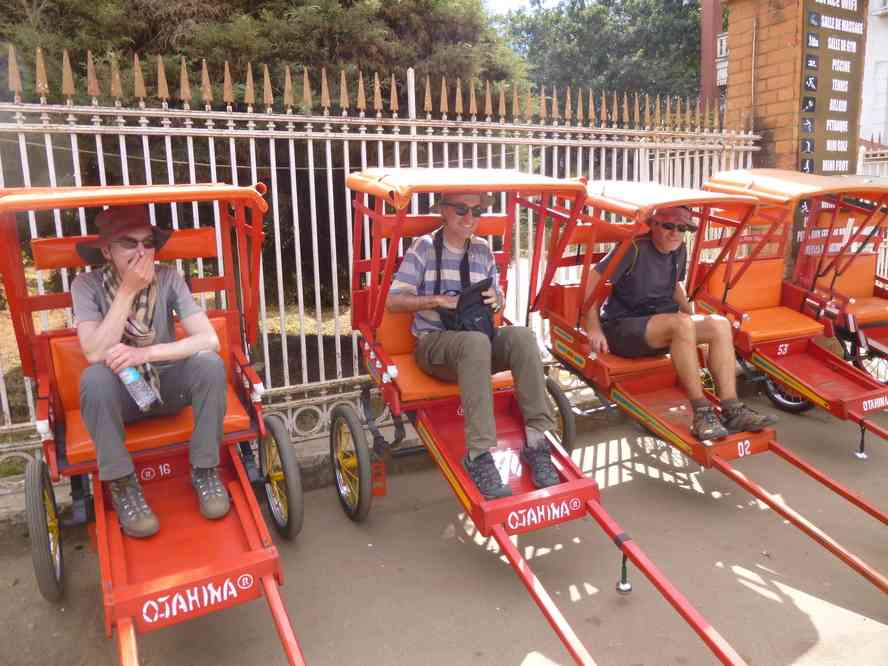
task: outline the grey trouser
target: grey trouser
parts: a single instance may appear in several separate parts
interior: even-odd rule
[[[492,374],[510,369],[514,377],[516,397],[527,427],[542,432],[553,429],[555,424],[551,412],[545,386],[545,378],[539,350],[534,334],[526,327],[499,327],[492,343],[485,334],[478,332],[441,331],[422,334],[418,339],[415,354],[418,365],[427,373],[441,380],[459,383],[467,449],[472,458],[497,444],[492,391]]]
[[[100,478],[104,481],[116,479],[134,473],[134,467],[131,456],[124,443],[124,424],[147,417],[175,413],[188,405],[192,406],[195,425],[190,442],[189,457],[191,466],[205,468],[219,465],[219,449],[222,436],[222,424],[226,407],[226,382],[224,362],[217,353],[204,351],[160,369],[160,389],[163,405],[156,405],[147,413],[141,412],[118,377],[103,363],[92,364],[83,371],[80,381],[80,412],[95,444]]]

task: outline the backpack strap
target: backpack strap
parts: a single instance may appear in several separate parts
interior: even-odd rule
[[[443,231],[443,227],[441,227],[433,234],[433,245],[435,250],[436,260],[436,278],[434,290],[434,295],[441,295],[441,281],[442,259],[444,246]],[[460,265],[460,274],[461,290],[464,290],[470,286],[469,257],[469,251],[471,239],[466,239],[465,250]]]

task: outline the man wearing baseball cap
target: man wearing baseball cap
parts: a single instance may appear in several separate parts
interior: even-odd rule
[[[133,537],[148,537],[159,531],[159,521],[146,502],[125,443],[124,424],[152,415],[175,413],[189,405],[193,408],[194,426],[189,449],[191,476],[202,514],[211,520],[223,517],[229,511],[229,497],[218,475],[219,452],[226,401],[225,365],[218,354],[219,340],[207,317],[174,267],[155,265],[156,253],[168,240],[171,232],[151,225],[146,205],[110,207],[96,215],[97,238],[78,243],[77,251],[87,263],[98,267],[93,271],[80,274],[71,285],[74,315],[81,348],[90,364],[82,373],[80,383],[80,408],[83,419],[95,445],[100,479],[109,483],[110,495],[124,532]],[[144,413],[117,375],[126,369],[134,369],[148,382],[157,399]],[[177,315],[187,336],[176,341],[173,316]]]

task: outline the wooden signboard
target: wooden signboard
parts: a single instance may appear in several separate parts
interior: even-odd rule
[[[867,0],[803,0],[804,16],[799,132],[799,169],[805,173],[836,174],[855,173],[857,144],[864,62]]]

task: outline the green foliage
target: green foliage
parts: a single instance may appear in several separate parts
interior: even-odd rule
[[[535,79],[541,83],[563,87],[567,85],[683,96],[697,94],[699,77],[699,4],[694,0],[563,0],[554,7],[544,8],[538,3],[530,10],[513,11],[501,20],[515,50],[526,58]]]

